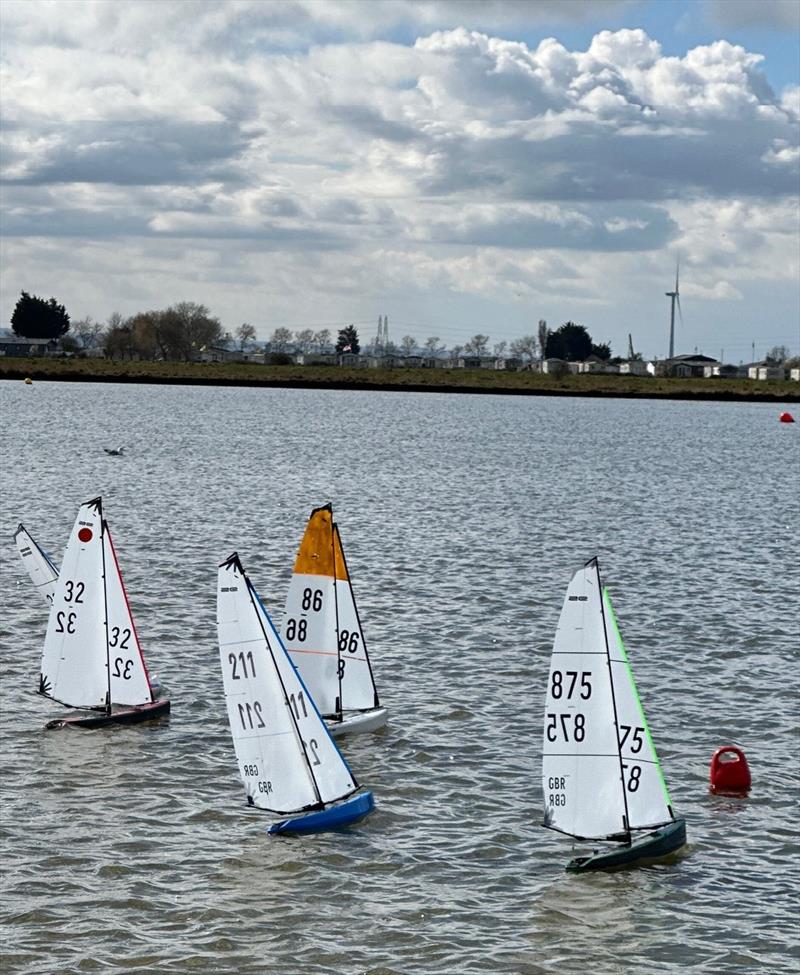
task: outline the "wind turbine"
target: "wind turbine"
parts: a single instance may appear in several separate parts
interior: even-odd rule
[[[671,298],[670,327],[669,350],[669,359],[674,358],[675,311],[676,303],[678,308],[679,313],[682,323],[682,311],[680,303],[679,290],[679,258],[676,264],[676,278],[674,291],[666,292],[665,295]]]

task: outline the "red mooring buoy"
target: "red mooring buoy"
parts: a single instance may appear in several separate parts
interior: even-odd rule
[[[710,765],[710,791],[715,794],[741,796],[747,794],[751,787],[751,775],[744,752],[738,746],[728,745],[717,748],[712,757]]]
[[[787,412],[783,412],[779,417],[779,421],[783,423],[794,423],[795,420],[791,413]]]

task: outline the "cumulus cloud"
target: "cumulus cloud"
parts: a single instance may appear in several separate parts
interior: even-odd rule
[[[771,261],[779,229],[759,222],[758,213],[779,213],[796,191],[799,156],[797,88],[776,96],[763,73],[761,56],[724,40],[694,48],[681,56],[665,55],[658,41],[639,29],[599,32],[584,49],[572,50],[552,37],[531,45],[454,24],[477,6],[434,2],[335,4],[300,0],[285,3],[21,4],[2,3],[2,86],[5,124],[2,129],[3,230],[19,263],[30,240],[69,236],[85,241],[114,238],[121,248],[142,239],[166,254],[180,240],[220,276],[232,274],[231,254],[256,275],[251,254],[270,252],[271,285],[291,287],[303,275],[348,298],[384,287],[418,292],[423,286],[472,295],[501,293],[548,301],[556,292],[576,303],[594,304],[612,261],[663,262],[664,248],[681,248],[688,269],[726,268],[744,253]],[[733,299],[742,291],[730,275],[717,275],[695,286],[697,298]],[[404,22],[430,27],[412,43],[370,39],[382,26]],[[513,24],[519,3],[479,4],[484,22]],[[544,0],[524,10],[548,17],[556,6]],[[587,4],[566,5],[575,17],[584,16]],[[729,228],[715,224],[731,207]],[[289,49],[290,34],[307,40]]]

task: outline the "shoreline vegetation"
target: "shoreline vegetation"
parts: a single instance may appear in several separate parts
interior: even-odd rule
[[[790,380],[761,381],[746,379],[662,378],[593,374],[555,376],[528,371],[513,372],[473,369],[374,369],[333,366],[266,365],[239,363],[196,363],[129,361],[98,359],[13,358],[0,358],[0,379],[136,383],[317,389],[362,390],[513,395],[546,395],[691,400],[705,401],[800,402],[800,384]]]

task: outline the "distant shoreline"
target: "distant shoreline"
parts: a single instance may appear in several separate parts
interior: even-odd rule
[[[363,368],[300,366],[264,366],[238,363],[220,364],[145,362],[84,359],[0,359],[0,380],[20,381],[29,378],[35,381],[83,382],[345,390],[368,391],[444,393],[523,396],[569,396],[698,401],[800,403],[800,386],[797,382],[715,379],[663,379],[628,376],[583,374],[559,377],[530,372],[506,373],[502,371],[417,369],[368,370]]]

